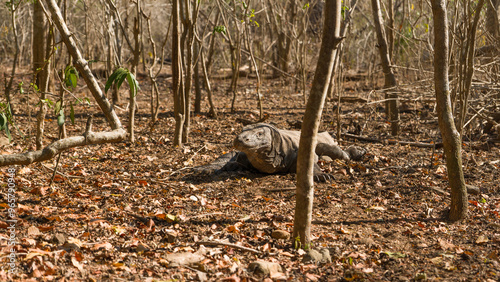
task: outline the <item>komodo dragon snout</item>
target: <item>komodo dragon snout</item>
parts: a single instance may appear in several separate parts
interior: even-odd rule
[[[234,147],[238,150],[243,151],[248,148],[255,149],[266,148],[270,146],[272,142],[272,136],[271,130],[267,127],[250,127],[252,128],[245,127],[243,132],[238,135],[235,139],[233,143]]]

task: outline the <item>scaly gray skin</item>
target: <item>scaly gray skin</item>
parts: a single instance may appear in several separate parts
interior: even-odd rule
[[[205,172],[222,171],[251,170],[253,169],[261,172],[270,174],[281,173],[296,173],[297,158],[300,136],[300,131],[281,130],[269,124],[260,123],[251,125],[245,126],[242,132],[234,139],[234,147],[239,151],[225,154],[220,157],[210,164],[196,168],[196,170]],[[357,160],[362,158],[366,151],[363,149],[355,147],[351,147],[344,151],[338,146],[336,141],[326,131],[318,134],[315,159],[317,162],[318,156],[326,155],[333,159],[353,160]],[[317,164],[314,166],[314,177],[315,181],[321,182],[332,179],[334,176],[322,172]]]

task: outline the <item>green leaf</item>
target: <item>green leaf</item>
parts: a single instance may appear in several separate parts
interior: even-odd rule
[[[58,126],[60,126],[61,127],[65,122],[65,118],[64,111],[65,110],[61,109],[57,118]]]
[[[226,27],[222,25],[223,26],[215,26],[213,32],[214,33],[221,33],[226,34]]]
[[[105,85],[105,93],[107,93],[107,92],[111,86],[115,83],[115,81],[119,74],[123,72],[124,70],[123,68],[119,68],[115,70],[108,79]]]
[[[60,111],[62,107],[62,101],[60,100],[58,100],[55,105],[54,108],[54,114],[56,114],[57,115]]]
[[[388,255],[391,258],[402,258],[406,257],[406,255],[401,253],[397,252],[396,252],[385,251],[381,253]]]
[[[135,96],[140,89],[137,81],[132,73],[129,73],[127,76],[127,81],[132,92],[133,96]]]
[[[41,104],[39,103],[44,103],[48,105],[50,109],[51,108],[53,107],[53,102],[49,99],[48,98],[46,99],[39,100],[41,101],[34,106],[37,106]]]
[[[106,83],[105,88],[105,92],[106,94],[108,90],[114,83],[118,89],[120,88],[123,82],[124,82],[126,78],[131,90],[133,95],[135,96],[140,88],[139,89],[139,84],[135,77],[128,69],[124,68],[117,68],[119,69],[115,70]]]
[[[70,119],[73,126],[75,123],[75,115],[73,103],[70,103]]]
[[[76,88],[79,77],[79,74],[75,67],[71,65],[68,65],[65,70],[65,83],[67,87],[72,87],[73,89]]]
[[[5,126],[5,133],[7,136],[9,140],[9,144],[12,140],[12,137],[9,129],[8,124]]]
[[[34,91],[39,92],[39,89],[37,85],[33,83],[30,83],[30,87],[31,86],[36,90]]]
[[[91,104],[90,99],[87,97],[84,98],[84,99],[87,103],[89,106]]]
[[[121,85],[125,80],[129,74],[128,70],[126,70],[126,71],[119,74],[115,81],[117,88],[120,89]]]

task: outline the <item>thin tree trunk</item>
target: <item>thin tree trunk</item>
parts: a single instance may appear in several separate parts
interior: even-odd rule
[[[134,29],[133,27],[134,40],[133,59],[130,72],[135,76],[137,72],[137,68],[139,64],[141,51],[140,47],[141,41],[141,27],[140,29],[141,22],[140,17],[141,19],[141,12],[140,1],[137,1],[136,6],[137,11],[137,15],[134,21]],[[136,91],[134,91],[132,87],[130,87],[129,96],[129,122],[128,126],[129,140],[131,143],[135,142],[134,128],[135,124],[136,99]]]
[[[33,50],[33,60],[34,82],[37,86],[40,97],[40,101],[46,100],[48,73],[49,67],[46,61],[46,50],[47,22],[41,5],[38,1],[34,3],[33,20],[33,42],[32,46]],[[41,101],[39,108],[37,115],[36,137],[35,141],[37,150],[39,150],[43,147],[44,122],[47,110],[46,104]]]
[[[173,142],[174,146],[182,146],[182,136],[185,114],[184,109],[183,81],[182,58],[181,48],[180,27],[181,23],[180,18],[179,2],[183,0],[173,0],[172,17],[173,17],[172,50],[172,66],[173,86],[172,84],[174,100],[174,115],[175,121],[174,138]]]
[[[384,85],[384,89],[394,88],[397,84],[395,76],[391,66],[391,61],[385,32],[380,4],[380,0],[372,0],[372,7],[375,29],[376,29],[378,46],[385,80]],[[399,135],[399,122],[398,97],[396,92],[392,89],[390,90],[385,90],[386,94],[385,98],[389,100],[386,103],[386,112],[391,124],[391,132],[393,136]]]
[[[193,53],[194,31],[194,15],[195,11],[190,0],[184,0],[183,10],[184,18],[183,24],[184,28],[184,32],[183,36],[184,40],[181,40],[182,47],[186,49],[186,57],[183,61],[183,67],[186,71],[184,78],[184,88],[183,92],[184,96],[184,110],[185,116],[183,128],[182,133],[182,143],[187,143],[189,139],[189,135],[191,119],[191,94],[193,75]]]
[[[195,93],[194,112],[198,114],[201,113],[201,103],[202,97],[200,81],[200,76],[199,63],[200,65],[199,59],[198,59],[195,64],[194,71],[194,79]],[[199,44],[197,41],[194,43],[196,47],[195,52],[198,53],[200,48]]]
[[[259,119],[263,119],[264,116],[263,111],[262,96],[260,92],[261,78],[260,80],[259,68],[256,62],[255,57],[253,51],[253,40],[251,40],[250,31],[250,24],[252,23],[247,22],[245,25],[245,31],[246,39],[252,63],[254,66],[256,74],[257,79],[256,90],[258,104],[259,112]],[[249,5],[250,7],[250,0],[249,0],[246,7],[245,14],[247,14]]]
[[[210,114],[208,115],[216,119],[217,115],[213,101],[212,95],[212,91],[209,79],[209,75],[207,69],[208,61],[206,64],[205,61],[204,51],[202,48],[201,53],[201,59],[203,74],[209,103],[210,107],[209,113]]]
[[[317,133],[327,92],[338,44],[340,43],[341,0],[334,0],[325,2],[325,9],[324,28],[321,47],[317,66],[303,121],[300,139],[297,164],[297,186],[295,216],[292,243],[293,245],[300,237],[300,243],[302,248],[309,248],[311,240],[310,234],[314,193],[313,178],[313,167],[315,160],[315,148],[317,141]]]
[[[487,30],[493,38],[495,40],[500,40],[500,27],[498,11],[500,0],[488,0],[487,3],[486,18],[486,22],[485,26]],[[497,42],[498,46],[496,47],[500,47],[500,42]]]
[[[445,153],[449,183],[451,188],[451,201],[449,219],[453,221],[457,221],[465,219],[467,215],[467,208],[468,200],[462,168],[462,161],[460,137],[456,129],[453,117],[449,88],[448,73],[449,62],[448,61],[448,49],[449,45],[448,32],[448,25],[445,0],[431,0],[434,25],[435,54],[434,55],[434,75],[436,96],[438,120],[443,140],[443,145]]]
[[[393,0],[388,0],[388,24],[387,28],[388,42],[389,52],[388,50],[389,55],[389,59],[393,62],[394,60],[393,56],[394,42],[394,15]]]
[[[479,0],[474,14],[474,18],[472,24],[467,28],[467,32],[468,36],[465,40],[465,48],[463,48],[463,55],[465,59],[459,63],[464,66],[460,70],[462,74],[463,74],[457,83],[461,84],[459,96],[459,102],[460,112],[458,123],[458,132],[460,136],[464,136],[463,135],[464,126],[468,111],[468,104],[470,93],[470,89],[472,82],[474,71],[474,55],[476,50],[475,46],[477,26],[478,26],[480,13],[484,4],[484,0]],[[469,9],[473,9],[469,5]]]
[[[11,10],[11,21],[14,38],[15,47],[15,51],[14,55],[12,68],[11,75],[7,84],[5,88],[5,96],[10,106],[11,112],[14,116],[16,108],[12,102],[11,92],[12,86],[18,63],[20,49],[19,45],[18,36],[18,32],[16,22],[16,11],[19,6],[20,2],[17,5],[11,2],[10,4]]]

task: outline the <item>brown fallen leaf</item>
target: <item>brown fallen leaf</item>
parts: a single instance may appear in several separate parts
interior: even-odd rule
[[[438,242],[440,246],[443,250],[454,249],[455,247],[455,245],[443,239],[439,238],[438,237]]]
[[[321,276],[319,275],[308,273],[305,274],[305,275],[309,280],[314,281],[318,281]]]
[[[28,229],[28,236],[37,236],[41,235],[41,233],[39,229],[35,226],[30,226]]]
[[[113,245],[111,243],[107,242],[102,242],[104,243],[100,243],[95,245],[90,249],[94,251],[103,248],[106,250],[111,250],[113,249]]]
[[[485,235],[480,235],[476,240],[476,244],[481,244],[489,242],[488,236],[487,238]]]

